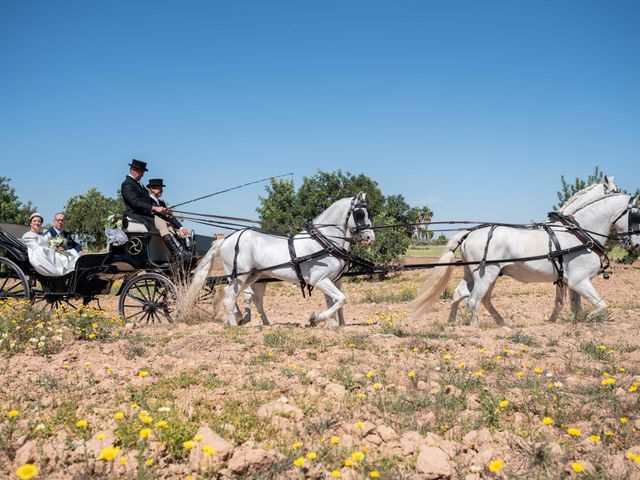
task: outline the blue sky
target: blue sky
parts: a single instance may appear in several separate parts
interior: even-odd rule
[[[411,205],[430,205],[437,219],[473,219],[522,222],[542,219],[555,201],[561,175],[586,177],[597,164],[627,190],[638,188],[640,137],[640,3],[635,1],[328,1],[36,1],[0,0],[0,176],[9,176],[22,201],[31,200],[48,219],[71,198],[93,187],[114,196],[133,157],[148,161],[151,170],[146,178],[163,177],[168,185],[164,195],[172,204],[261,177],[293,172],[296,184],[319,169],[362,172],[377,180],[385,194],[402,193]],[[191,205],[196,211],[254,217],[261,184]]]

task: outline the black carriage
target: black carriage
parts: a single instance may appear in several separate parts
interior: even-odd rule
[[[25,226],[0,223],[0,300],[11,298],[22,300],[30,300],[35,303],[43,302],[53,308],[65,303],[73,307],[69,300],[81,300],[83,304],[98,300],[98,296],[111,294],[119,296],[119,312],[124,321],[136,324],[171,321],[175,308],[178,291],[176,283],[189,280],[188,268],[178,268],[170,262],[169,251],[157,233],[148,232],[142,225],[132,223],[126,232],[128,240],[123,246],[110,245],[106,253],[86,253],[78,258],[74,270],[63,276],[44,276],[37,272],[29,261],[27,248],[19,238],[29,229]],[[210,238],[196,235],[200,249],[206,249],[210,244]],[[198,254],[194,242],[191,247],[196,259]]]

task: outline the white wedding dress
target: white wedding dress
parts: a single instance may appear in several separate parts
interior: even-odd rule
[[[29,260],[31,264],[37,272],[45,276],[62,276],[74,270],[76,261],[79,255],[74,249],[68,250],[64,254],[59,253],[49,247],[49,242],[52,238],[48,233],[40,235],[30,231],[22,235],[22,241],[27,247]]]

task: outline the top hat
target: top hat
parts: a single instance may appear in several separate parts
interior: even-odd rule
[[[159,187],[165,187],[167,186],[163,184],[163,179],[150,179],[146,187],[148,188]]]
[[[148,171],[146,162],[135,159],[132,159],[131,163],[128,165],[131,167],[145,172]]]

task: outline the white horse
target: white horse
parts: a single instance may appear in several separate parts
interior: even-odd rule
[[[554,321],[562,308],[566,284],[570,292],[572,311],[576,314],[580,308],[580,296],[584,297],[597,307],[589,315],[594,316],[607,307],[605,303],[591,284],[591,279],[597,275],[601,268],[600,257],[590,249],[574,252],[563,256],[563,274],[560,282],[557,265],[558,259],[541,259],[526,261],[508,261],[512,259],[543,255],[550,253],[550,235],[543,229],[528,229],[499,226],[494,228],[492,238],[488,241],[491,227],[485,227],[470,231],[463,231],[454,236],[448,243],[438,263],[450,263],[454,258],[454,251],[459,245],[462,260],[468,262],[479,262],[484,258],[488,260],[506,260],[484,265],[477,264],[464,266],[464,277],[456,289],[452,301],[449,321],[455,321],[458,305],[464,299],[468,298],[468,306],[471,313],[471,324],[476,326],[479,303],[483,303],[498,325],[505,326],[504,320],[491,303],[491,294],[498,275],[504,274],[523,282],[557,282],[555,306],[549,321]],[[637,199],[618,193],[612,177],[605,177],[603,181],[579,192],[563,205],[561,213],[574,216],[577,224],[599,242],[605,243],[612,225],[619,234],[631,232],[631,218],[637,218]],[[414,318],[424,314],[445,288],[451,276],[453,266],[437,267],[413,303]],[[549,227],[554,230],[561,249],[577,247],[583,243],[561,223],[550,223]],[[633,249],[640,244],[640,235],[636,234],[629,237],[628,246]],[[555,244],[552,249],[557,250]]]
[[[263,299],[266,283],[256,283],[259,279],[273,278],[297,284],[301,283],[292,259],[288,238],[248,229],[237,232],[222,240],[216,241],[198,265],[187,293],[187,298],[194,298],[206,279],[215,256],[219,253],[223,263],[225,275],[229,276],[229,284],[225,289],[224,302],[229,324],[233,326],[250,322],[250,308],[245,308],[245,314],[241,315],[236,302],[239,293],[245,290],[245,304],[254,301],[263,325],[269,325],[263,306]],[[320,289],[326,296],[328,309],[318,314],[314,312],[310,318],[311,326],[333,317],[337,314],[340,319],[333,321],[333,326],[345,324],[340,311],[345,301],[345,296],[339,289],[339,279],[347,267],[347,261],[339,254],[349,250],[351,242],[362,246],[371,246],[375,240],[366,205],[366,194],[361,192],[355,197],[344,198],[335,202],[311,222],[314,229],[336,252],[330,253],[305,230],[293,237],[293,245],[296,257],[312,256],[299,264],[299,272],[305,284]]]

